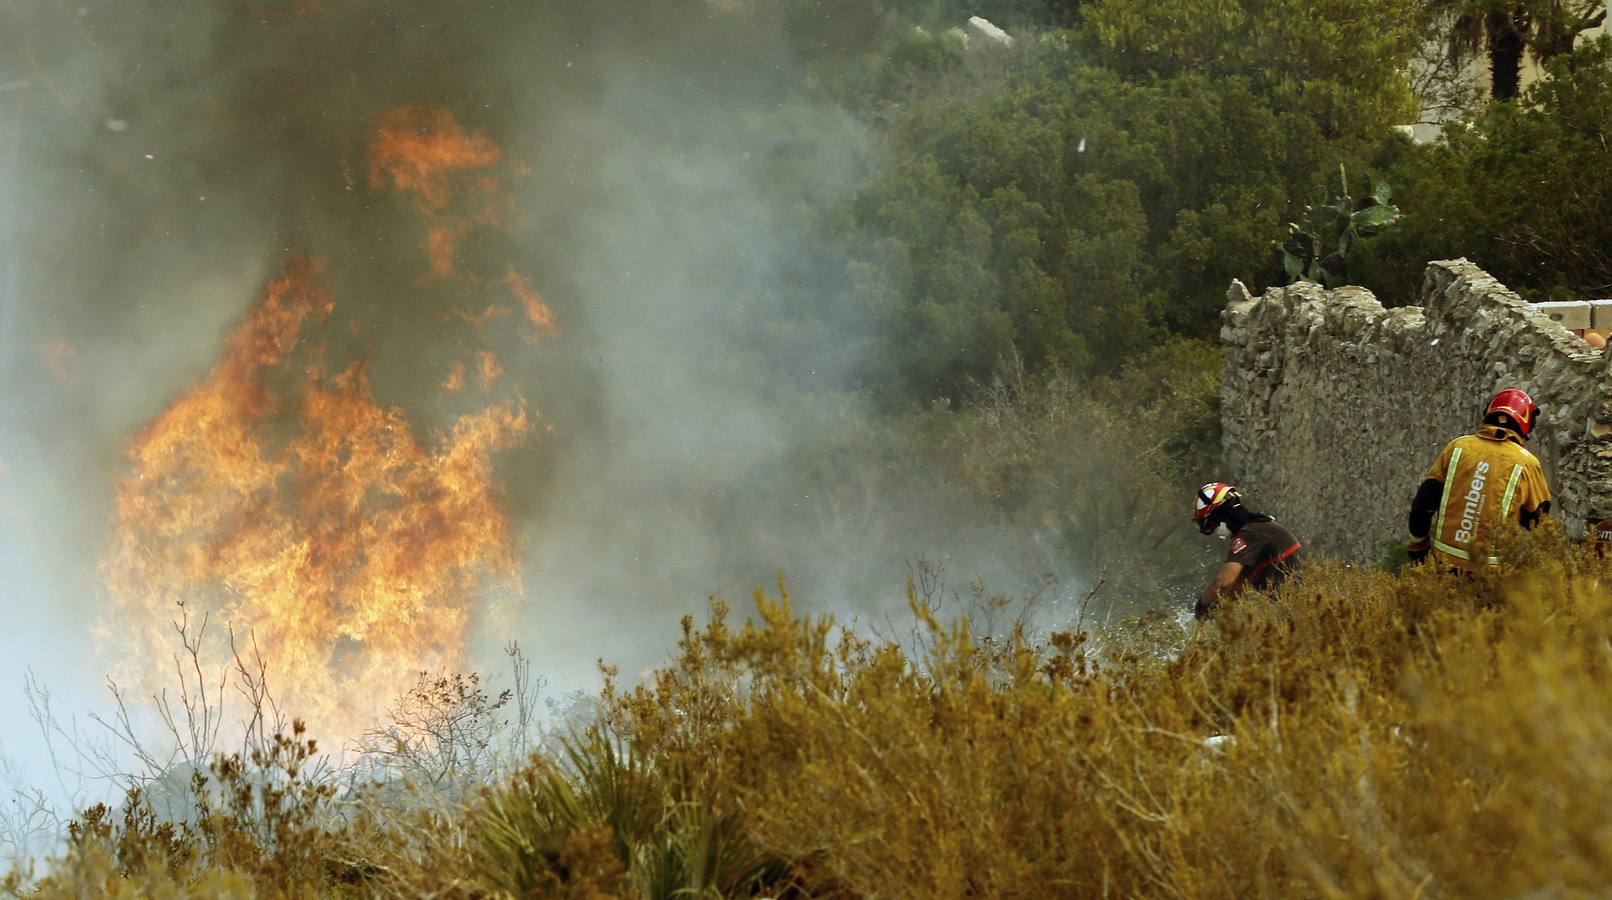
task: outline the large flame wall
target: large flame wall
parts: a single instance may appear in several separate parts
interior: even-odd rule
[[[958,510],[941,487],[841,449],[870,428],[855,377],[874,344],[862,322],[877,297],[847,296],[847,264],[812,235],[876,163],[865,128],[810,81],[801,53],[827,58],[867,36],[857,16],[794,22],[767,0],[560,0],[554,3],[343,0],[187,4],[127,2],[0,4],[0,379],[0,587],[21,617],[0,648],[55,682],[81,671],[92,685],[105,670],[153,688],[171,672],[176,604],[256,634],[280,691],[328,737],[381,709],[414,669],[478,666],[480,652],[517,635],[556,688],[589,686],[598,657],[635,669],[660,657],[679,616],[715,592],[739,596],[783,570],[799,593],[856,609],[901,596],[907,558],[952,547],[959,580],[999,555],[989,517]]]
[[[248,638],[270,666],[282,704],[329,733],[354,735],[415,673],[463,670],[472,620],[509,620],[495,599],[518,588],[517,562],[493,457],[529,437],[534,416],[517,392],[499,390],[501,367],[492,348],[474,348],[483,406],[424,438],[404,408],[376,400],[364,359],[336,360],[322,335],[338,302],[317,261],[299,255],[287,261],[224,342],[221,360],[135,435],[127,450],[128,469],[118,482],[112,541],[102,568],[113,605],[101,628],[122,682],[157,691],[170,676],[176,622],[209,620]],[[399,108],[382,115],[367,146],[373,184],[410,194],[422,219],[422,277],[461,280],[464,296],[488,304],[480,314],[459,314],[473,331],[519,306],[527,336],[555,331],[554,319],[534,289],[510,265],[501,279],[484,280],[457,265],[456,247],[479,228],[500,226],[514,209],[494,169],[501,152],[485,135],[465,133],[445,109]],[[208,669],[226,663],[227,644],[216,640],[203,645]],[[444,389],[457,391],[464,361],[454,357]]]

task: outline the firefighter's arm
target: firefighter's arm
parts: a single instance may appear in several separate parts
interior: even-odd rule
[[[1520,525],[1527,530],[1537,524],[1550,511],[1550,500],[1545,500],[1532,509],[1523,509],[1520,514]]]
[[[1195,608],[1195,616],[1200,619],[1206,616],[1219,602],[1223,598],[1231,596],[1237,592],[1246,578],[1244,565],[1237,562],[1227,562],[1220,569],[1213,580],[1204,590]]]
[[[1421,484],[1412,503],[1408,521],[1409,538],[1407,542],[1408,556],[1412,562],[1418,562],[1425,558],[1429,552],[1431,539],[1430,530],[1441,499],[1443,487],[1442,481],[1435,477],[1428,477]]]
[[[1528,487],[1529,503],[1524,503],[1519,514],[1519,522],[1524,529],[1531,528],[1549,513],[1551,497],[1543,472],[1536,463],[1526,470],[1525,483]]]

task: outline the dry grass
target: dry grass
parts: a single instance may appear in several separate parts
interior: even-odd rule
[[[355,814],[326,816],[329,793],[294,787],[306,748],[295,735],[275,744],[277,756],[214,765],[225,801],[191,824],[162,825],[132,807],[84,813],[66,850],[35,888],[41,896],[285,896],[393,894],[415,896],[1468,896],[1593,894],[1612,879],[1612,693],[1605,690],[1611,658],[1612,568],[1548,528],[1512,551],[1518,568],[1472,580],[1416,568],[1401,575],[1316,564],[1276,603],[1249,597],[1164,660],[1144,638],[1099,660],[1080,634],[985,641],[912,605],[926,638],[922,655],[794,614],[786,596],[758,596],[756,616],[740,625],[717,603],[705,623],[686,622],[677,660],[640,687],[606,690],[598,722],[448,815],[372,802]]]
[[[983,387],[962,411],[948,416],[949,432],[937,457],[947,482],[964,487],[978,504],[995,510],[1007,531],[1046,543],[1053,551],[1048,564],[1089,577],[1100,572],[1108,578],[1098,602],[1104,613],[1124,617],[1155,608],[1166,595],[1190,596],[1209,574],[1205,566],[1218,563],[1195,531],[1182,527],[1189,519],[1191,487],[1219,477],[1219,347],[1203,342],[1176,338],[1141,356],[1114,378],[1087,380],[1057,375],[1037,382],[1012,369]]]

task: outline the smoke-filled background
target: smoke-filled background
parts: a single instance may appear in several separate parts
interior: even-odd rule
[[[803,55],[857,37],[855,18],[790,29],[767,6],[708,2],[299,3],[9,3],[0,51],[0,373],[0,591],[5,591],[5,655],[66,692],[89,692],[103,676],[165,678],[177,606],[258,635],[290,698],[346,728],[385,702],[384,686],[411,669],[479,667],[515,638],[559,689],[591,686],[596,658],[635,670],[662,658],[679,618],[713,593],[739,598],[782,573],[802,603],[872,619],[901,604],[911,559],[942,559],[955,581],[983,575],[998,591],[1032,590],[1057,563],[1026,533],[1004,533],[937,475],[880,443],[869,420],[866,374],[900,349],[874,334],[878,291],[847,291],[849,265],[821,235],[879,161],[861,124],[811,84]],[[18,721],[22,702],[7,690],[0,713]]]
[[[1523,596],[1431,645],[1414,623],[1471,610],[1466,591],[1326,567],[1279,611],[1249,597],[1231,645],[1197,629],[1191,606],[1226,547],[1190,527],[1191,488],[1244,479],[1219,455],[1220,317],[1233,278],[1258,293],[1300,269],[1361,284],[1380,298],[1414,297],[1427,261],[1466,255],[1531,300],[1598,297],[1612,280],[1612,39],[1587,40],[1603,0],[0,0],[0,882],[52,893],[1020,893],[1025,883],[1209,894],[1226,883],[1462,889],[1602,882],[1597,815],[1554,816],[1583,830],[1540,828],[1536,790],[1487,790],[1496,770],[1562,797],[1604,756],[1604,740],[1540,749],[1563,722],[1594,736],[1612,715],[1592,681],[1594,591]],[[798,611],[833,613],[818,630],[771,614],[755,640],[714,627],[675,658],[678,618],[784,576]],[[668,660],[645,693],[589,694],[609,662],[626,685]],[[1449,725],[1482,718],[1517,740],[1474,742]],[[1033,593],[1027,643],[998,641]],[[1520,46],[1546,70],[1519,99]],[[834,625],[892,640],[824,645]],[[1280,496],[1249,497],[1306,536]],[[1471,72],[1494,70],[1494,96],[1478,96]]]

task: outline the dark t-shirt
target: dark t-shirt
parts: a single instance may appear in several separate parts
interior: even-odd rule
[[[1227,561],[1241,564],[1245,567],[1248,586],[1258,590],[1275,588],[1302,560],[1302,545],[1293,534],[1269,516],[1255,516],[1229,540]]]

